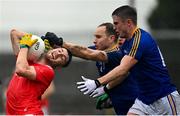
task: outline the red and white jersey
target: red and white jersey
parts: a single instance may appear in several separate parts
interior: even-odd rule
[[[30,114],[39,115],[43,114],[42,110],[41,109],[41,96],[48,87],[53,79],[54,77],[54,70],[50,67],[49,66],[35,63],[36,64],[31,64],[29,65],[34,66],[36,73],[36,80],[30,80],[26,78],[19,76],[15,73],[12,78],[9,84],[7,92],[6,110],[6,114],[9,115],[21,115]]]

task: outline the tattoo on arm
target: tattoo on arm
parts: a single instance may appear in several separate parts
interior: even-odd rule
[[[106,61],[107,60],[107,56],[105,55],[103,51],[95,50],[90,49],[86,47],[75,45],[70,47],[69,48],[69,49],[72,53],[73,55],[84,59],[98,61]]]
[[[87,55],[88,57],[88,52],[89,52],[87,48],[85,47],[80,46],[76,45],[75,46],[71,46],[69,49],[72,53],[74,55],[78,57],[84,58],[87,59],[88,58]]]
[[[103,51],[95,50],[85,47],[70,43],[65,43],[64,41],[63,46],[64,47],[69,50],[72,54],[73,55],[77,57],[78,57],[89,60],[100,61],[107,61],[107,56],[105,52]]]

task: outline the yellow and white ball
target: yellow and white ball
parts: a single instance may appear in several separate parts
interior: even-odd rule
[[[45,50],[45,46],[44,42],[39,36],[33,35],[32,35],[31,39],[38,39],[38,40],[34,45],[30,47],[28,53],[27,57],[28,61],[36,62],[44,52]]]

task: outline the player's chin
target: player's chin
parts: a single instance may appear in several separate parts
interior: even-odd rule
[[[60,66],[61,68],[64,64],[64,61],[57,59],[50,59],[51,64],[56,67]]]

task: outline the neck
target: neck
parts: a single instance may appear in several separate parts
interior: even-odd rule
[[[108,48],[103,51],[107,52],[111,51],[116,50],[116,47],[117,49],[119,45],[118,42],[114,43]]]
[[[133,39],[132,38],[135,32],[138,28],[137,26],[131,26],[133,27],[129,29],[129,38],[128,36],[127,40]]]
[[[45,65],[49,65],[50,67],[49,62],[45,57],[44,55],[42,56],[41,57],[38,61],[38,63]]]

